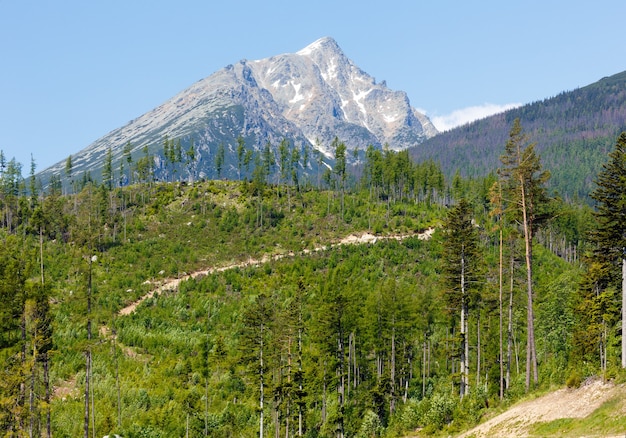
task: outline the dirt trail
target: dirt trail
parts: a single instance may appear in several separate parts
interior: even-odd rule
[[[232,269],[253,266],[258,266],[272,261],[309,253],[323,251],[329,248],[345,245],[374,243],[380,240],[402,240],[406,238],[417,236],[420,240],[428,240],[434,232],[434,228],[430,228],[422,233],[401,235],[377,236],[367,233],[360,235],[351,234],[338,242],[330,245],[317,247],[312,250],[306,249],[302,251],[271,255],[265,255],[260,259],[251,258],[244,262],[234,263],[220,267],[212,267],[194,272],[177,278],[170,278],[156,283],[156,287],[137,300],[123,308],[117,313],[121,316],[127,316],[134,312],[141,303],[148,299],[160,294],[165,291],[174,290],[182,281]],[[76,377],[71,380],[62,382],[54,388],[54,398],[68,397],[76,391]],[[139,353],[133,348],[118,343],[126,356],[144,360],[149,359],[146,355]],[[104,325],[99,328],[100,336],[106,339],[110,339],[114,336],[108,326]]]
[[[509,437],[526,437],[532,425],[539,422],[548,422],[564,418],[582,418],[588,416],[597,409],[605,402],[618,396],[623,398],[626,394],[626,386],[609,383],[605,383],[598,379],[586,383],[579,388],[571,389],[566,388],[555,391],[532,400],[525,401],[514,405],[505,412],[492,418],[472,429],[460,435],[459,438]]]
[[[180,277],[167,279],[158,283],[157,287],[146,294],[136,301],[121,309],[118,313],[121,316],[129,315],[136,310],[138,306],[146,300],[162,293],[162,292],[176,289],[182,281],[232,269],[256,266],[288,257],[316,252],[323,251],[329,248],[345,245],[374,243],[380,240],[402,240],[406,238],[417,236],[421,240],[426,240],[430,238],[434,232],[434,228],[430,228],[423,232],[416,234],[381,236],[377,236],[367,233],[360,235],[352,234],[346,237],[337,243],[326,246],[317,247],[312,250],[305,249],[303,251],[272,255],[265,255],[260,259],[255,259],[251,258],[246,261],[227,265],[220,267],[212,267],[194,272]]]

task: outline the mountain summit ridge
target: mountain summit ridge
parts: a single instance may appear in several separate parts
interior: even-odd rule
[[[111,148],[113,163],[121,162],[124,146],[130,144],[133,157],[139,157],[147,146],[155,161],[157,170],[163,167],[164,157],[159,157],[164,138],[180,139],[185,148],[193,141],[198,153],[196,158],[199,177],[216,178],[215,169],[211,169],[219,145],[223,145],[227,153],[224,176],[231,177],[236,173],[234,146],[238,137],[243,137],[247,147],[259,151],[269,141],[274,149],[284,137],[295,147],[310,146],[332,159],[331,141],[336,137],[345,142],[349,149],[363,149],[370,145],[381,148],[386,145],[395,151],[414,146],[436,134],[437,130],[427,117],[412,107],[405,92],[389,90],[384,82],[379,84],[346,56],[333,38],[323,37],[294,53],[287,53],[253,61],[243,60],[227,66],[200,80],[160,105],[99,139],[71,157],[75,172],[90,172],[96,177],[100,174],[105,155]],[[65,160],[43,171],[41,179],[46,180],[53,174],[63,175]]]

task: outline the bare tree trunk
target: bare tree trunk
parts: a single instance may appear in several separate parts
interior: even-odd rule
[[[359,370],[356,351],[356,335],[354,335],[353,338],[353,388],[355,389],[358,387],[359,383]]]
[[[20,328],[21,332],[21,354],[20,352],[21,368],[20,373],[23,373],[23,377],[25,378],[26,362],[26,320],[25,297],[26,296],[22,295],[21,312]],[[17,403],[18,405],[19,418],[18,422],[20,431],[24,430],[25,426],[24,422],[26,398],[26,384],[22,377],[20,380],[20,390]],[[21,294],[26,294],[23,290]]]
[[[460,369],[461,382],[460,383],[460,396],[461,400],[466,394],[468,389],[467,387],[468,383],[467,369],[468,354],[467,331],[467,309],[465,289],[465,259],[464,254],[461,254],[461,275],[460,279],[461,287],[461,305],[460,326],[461,346]]]
[[[511,252],[510,265],[510,287],[509,294],[508,317],[507,340],[507,358],[506,381],[506,387],[507,391],[510,387],[511,379],[512,348],[513,340],[513,329],[512,325],[513,321],[513,302],[514,280],[514,257],[513,252]]]
[[[94,393],[95,389],[93,382],[90,386],[91,396],[91,411],[92,433],[92,438],[96,438],[95,412],[95,397]],[[90,358],[91,362],[90,367],[90,377],[92,378],[93,373],[92,368],[93,370],[93,358],[90,351]]]
[[[89,438],[89,428],[90,408],[89,404],[90,400],[91,354],[91,347],[90,343],[92,335],[91,326],[91,299],[92,277],[92,256],[90,253],[88,262],[89,264],[87,298],[87,332],[88,344],[86,354],[85,385],[85,406],[84,429],[84,438]]]
[[[500,399],[503,400],[504,394],[504,375],[503,352],[503,235],[502,224],[500,224],[499,237],[499,381],[500,387],[499,391]]]
[[[324,362],[323,379],[323,386],[322,407],[321,418],[322,424],[325,424],[327,415],[327,392],[326,371],[326,362]]]
[[[117,353],[116,343],[116,339],[117,335],[116,330],[113,330],[113,340],[114,356],[116,379],[117,405],[118,422],[118,426],[121,430],[122,423],[121,410],[121,394],[119,374],[119,365]]]
[[[44,371],[45,400],[46,408],[46,429],[47,437],[51,438],[52,434],[51,433],[51,421],[50,398],[50,393],[49,370],[49,362],[48,358],[47,353],[43,363]]]
[[[208,435],[208,402],[209,404],[208,397],[208,393],[209,380],[208,375],[205,379],[205,402],[204,423],[204,436],[207,437]]]
[[[346,396],[349,397],[350,388],[352,380],[352,367],[353,339],[353,332],[351,332],[349,336],[349,341],[348,362],[348,370],[347,381]]]
[[[524,182],[522,179],[521,184],[521,197],[525,247],[525,253],[527,277],[527,350],[526,373],[526,390],[528,391],[530,387],[530,378],[531,370],[533,373],[533,379],[535,386],[538,382],[538,375],[536,351],[534,332],[533,288],[532,277],[532,231],[528,216],[526,201],[526,196]]]
[[[345,351],[344,353],[343,332],[341,328],[339,329],[337,338],[338,344],[339,366],[338,373],[339,371],[339,382],[337,390],[338,395],[339,413],[339,423],[337,433],[337,438],[344,438],[344,420],[345,390],[345,384],[344,359]]]
[[[426,357],[426,377],[430,379],[430,347],[431,343],[429,338],[427,342],[426,340],[426,350],[428,354]]]
[[[302,310],[300,305],[299,318],[298,341],[298,372],[299,370],[298,383],[299,392],[298,401],[298,436],[303,436],[303,408],[302,404],[301,395],[303,391],[302,362]]]
[[[34,338],[36,339],[33,343],[33,360],[31,372],[31,378],[29,396],[29,437],[34,437],[35,421],[36,416],[37,416],[35,404],[35,385],[37,365],[37,353],[36,342],[37,334],[35,329]]]
[[[43,230],[41,226],[39,227],[40,249],[40,265],[41,281],[42,287],[44,284],[44,271],[43,250]]]
[[[85,386],[85,403],[84,426],[84,438],[89,438],[89,421],[90,417],[89,396],[90,392],[89,391],[89,383],[91,359],[90,350],[89,346],[86,352],[86,363]]]
[[[407,365],[406,369],[403,374],[404,376],[404,386],[403,403],[407,403],[408,395],[409,383],[411,379],[412,359],[412,349],[409,353],[405,343],[404,348],[405,357],[407,358]]]
[[[622,368],[626,368],[626,257],[622,259]]]
[[[43,379],[45,395],[44,396],[46,419],[46,432],[48,437],[51,437],[51,422],[50,399],[49,365],[49,357],[48,352],[45,352],[42,359],[43,371]],[[45,284],[43,249],[43,229],[40,225],[39,229],[40,247],[40,261],[41,281],[42,289]]]
[[[478,388],[480,384],[481,362],[481,349],[480,326],[480,311],[478,308],[477,313],[477,343],[476,374],[476,387]]]
[[[395,389],[396,385],[396,380],[395,376],[396,372],[396,356],[395,333],[395,316],[392,324],[394,325],[392,329],[391,350],[391,360],[390,381],[391,379],[390,388],[390,414],[393,414],[395,410],[395,399],[396,393]]]
[[[423,346],[423,350],[422,371],[422,398],[426,397],[425,396],[426,384],[426,341],[424,341]]]
[[[285,423],[285,438],[289,438],[290,432],[291,404],[292,394],[291,387],[291,380],[292,370],[291,372],[292,365],[291,342],[292,340],[290,335],[288,341],[288,350],[287,375],[288,387],[290,388],[288,394],[287,392]]]
[[[259,429],[259,437],[263,438],[264,434],[264,377],[263,346],[263,326],[261,326],[260,349],[259,354],[260,376],[260,387],[259,408],[260,412]]]
[[[465,377],[465,395],[469,394],[469,390],[470,386],[469,381],[469,308],[468,303],[466,298],[464,305],[465,307],[465,333],[463,337],[465,344],[465,359],[464,363],[465,367],[465,371],[462,373]]]

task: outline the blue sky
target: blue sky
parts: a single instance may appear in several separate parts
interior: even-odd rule
[[[528,103],[595,82],[601,78],[626,70],[626,2],[620,0],[575,1],[528,0],[524,2],[491,1],[413,0],[384,2],[325,0],[306,2],[265,0],[259,1],[220,2],[195,0],[151,1],[0,0],[0,147],[8,158],[14,157],[28,169],[32,153],[39,170],[64,159],[104,135],[153,108],[197,81],[240,59],[259,59],[282,53],[295,52],[323,36],[333,36],[348,57],[378,81],[386,80],[389,88],[406,91],[413,106],[426,112],[439,127],[446,127],[510,105]]]

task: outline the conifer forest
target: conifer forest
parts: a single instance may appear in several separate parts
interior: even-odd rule
[[[501,147],[500,162],[484,177],[445,176],[436,160],[414,162],[406,151],[369,148],[359,154],[338,138],[332,144],[335,160],[327,166],[319,155],[286,142],[256,151],[240,140],[235,144],[237,180],[204,180],[197,171],[193,144],[165,138],[161,157],[127,154],[117,163],[107,153],[100,178],[74,173],[70,155],[63,172],[48,181],[38,180],[34,160],[27,169],[0,153],[0,435],[8,437],[277,437],[386,437],[455,435],[478,423],[488,412],[504,408],[519,399],[557,387],[576,387],[591,377],[622,382],[626,379],[626,350],[622,299],[626,260],[626,132],[617,137],[585,201],[566,200],[548,188],[550,175],[518,119]],[[226,164],[223,146],[212,162],[220,176]]]

